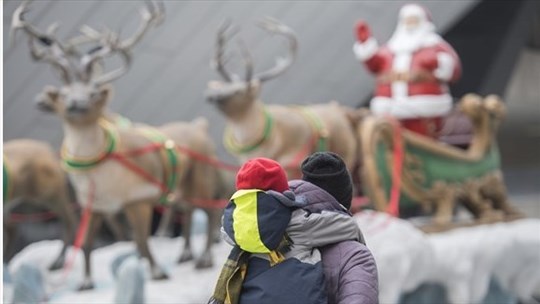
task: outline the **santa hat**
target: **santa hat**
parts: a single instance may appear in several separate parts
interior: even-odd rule
[[[428,22],[432,23],[432,18],[431,13],[429,10],[422,6],[418,4],[414,3],[410,3],[405,5],[400,9],[399,14],[399,19],[401,20],[407,17],[414,16],[416,16]]]
[[[243,164],[239,170],[236,177],[236,186],[237,190],[246,189],[274,190],[274,191],[283,192],[289,189],[286,173],[279,163],[273,160],[266,158],[254,158]]]

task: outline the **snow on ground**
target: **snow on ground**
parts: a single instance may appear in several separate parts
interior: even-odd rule
[[[54,258],[61,246],[61,241],[42,241],[30,245],[14,257],[8,268],[12,275],[22,263],[29,263],[35,265],[43,272],[50,303],[109,303],[113,302],[115,291],[115,281],[111,267],[113,261],[120,255],[135,252],[135,245],[131,242],[122,242],[94,250],[92,256],[93,275],[96,286],[95,290],[80,292],[73,292],[82,281],[83,275],[83,257],[81,251],[77,256],[72,269],[68,274],[64,274],[62,270],[54,272],[47,271],[47,267]],[[153,281],[148,278],[145,287],[146,299],[148,303],[205,303],[211,295],[219,273],[231,247],[223,241],[213,247],[214,267],[204,270],[195,270],[193,261],[182,264],[176,264],[183,242],[181,238],[170,239],[153,237],[150,241],[149,245],[158,264],[162,266],[172,279],[161,281]],[[204,236],[195,236],[192,240],[193,249],[196,256],[201,252],[205,240]],[[9,298],[5,298],[3,302],[10,302]]]
[[[540,292],[540,219],[525,219],[512,222],[456,229],[445,233],[427,234],[422,233],[407,221],[390,217],[384,213],[365,211],[355,217],[377,262],[379,274],[381,303],[398,303],[401,293],[409,292],[424,283],[440,283],[448,289],[450,303],[479,303],[486,295],[489,278],[496,277],[506,291],[525,301],[530,300],[532,294]],[[118,243],[95,250],[92,255],[93,275],[96,288],[90,291],[73,292],[82,281],[83,271],[82,253],[78,254],[72,270],[65,275],[62,271],[48,272],[47,267],[60,249],[61,241],[42,241],[30,245],[13,258],[8,268],[12,275],[22,263],[33,264],[43,272],[50,303],[113,303],[115,291],[115,280],[110,266],[117,257],[135,252],[135,245],[131,242]],[[223,241],[213,247],[214,267],[206,270],[195,270],[194,262],[175,264],[183,244],[181,237],[173,239],[153,237],[150,241],[150,248],[157,261],[170,276],[171,280],[157,281],[146,280],[145,293],[147,303],[205,303],[210,296],[222,266],[231,247]],[[204,236],[200,234],[193,238],[193,250],[196,257],[201,253],[204,243]],[[5,286],[4,302],[10,302],[9,286]],[[148,274],[149,266],[145,265]]]

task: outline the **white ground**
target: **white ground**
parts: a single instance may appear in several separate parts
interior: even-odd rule
[[[355,216],[366,237],[368,244],[378,264],[381,303],[397,303],[400,292],[412,290],[424,282],[439,282],[448,288],[452,303],[472,303],[480,301],[485,295],[490,277],[496,276],[507,291],[527,301],[534,292],[540,292],[540,219],[527,219],[513,222],[458,229],[451,232],[428,235],[423,234],[406,221],[390,218],[385,214],[367,211]],[[52,273],[45,271],[61,247],[61,241],[42,241],[29,246],[15,256],[9,266],[12,275],[22,263],[30,263],[40,268],[45,276],[46,287],[51,303],[113,303],[115,288],[115,280],[111,272],[111,262],[120,255],[135,251],[134,245],[127,241],[95,250],[92,259],[96,289],[83,292],[73,292],[82,279],[82,253],[78,255],[71,272],[64,276],[62,271]],[[145,291],[147,303],[205,303],[211,294],[219,272],[230,248],[224,241],[214,246],[214,268],[201,271],[195,270],[193,261],[179,266],[176,262],[183,244],[181,238],[151,238],[150,247],[157,261],[170,275],[172,279],[165,281],[146,281]],[[202,250],[204,239],[200,234],[194,237],[194,253],[197,257]],[[10,286],[5,284],[4,302],[10,302]]]

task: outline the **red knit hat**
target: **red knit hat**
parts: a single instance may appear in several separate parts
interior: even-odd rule
[[[286,173],[279,163],[273,160],[266,158],[254,158],[243,164],[236,176],[236,186],[237,190],[244,189],[260,189],[265,191],[270,190],[281,192],[289,189]]]

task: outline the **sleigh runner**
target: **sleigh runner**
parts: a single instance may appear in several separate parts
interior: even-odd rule
[[[426,212],[434,211],[432,223],[422,228],[427,231],[439,231],[453,228],[462,224],[451,223],[457,200],[474,216],[475,221],[467,224],[482,223],[514,218],[520,214],[507,202],[506,191],[500,169],[500,158],[495,136],[496,131],[505,111],[503,103],[496,96],[489,96],[483,99],[476,95],[471,94],[464,96],[457,108],[470,119],[473,125],[473,136],[468,150],[463,150],[400,128],[396,121],[382,117],[367,117],[358,130],[361,135],[361,153],[363,161],[362,178],[364,188],[375,209],[383,211],[387,210],[393,185],[399,187],[399,212],[409,213],[420,206]],[[401,150],[403,154],[400,161],[396,156],[396,150]],[[401,171],[396,181],[395,169]]]

